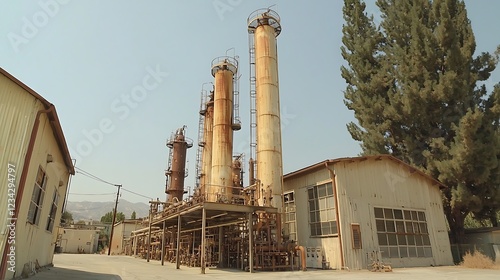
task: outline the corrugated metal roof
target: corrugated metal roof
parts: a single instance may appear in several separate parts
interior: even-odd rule
[[[292,172],[288,173],[283,176],[283,179],[288,179],[309,172],[320,169],[325,167],[325,165],[330,165],[341,162],[359,162],[371,159],[376,160],[390,160],[407,167],[410,173],[416,173],[430,181],[435,185],[437,185],[441,188],[448,188],[444,184],[432,177],[426,174],[417,168],[410,165],[393,156],[386,154],[379,155],[358,157],[350,157],[334,159],[328,159]]]
[[[53,130],[55,134],[58,145],[62,151],[65,163],[68,168],[70,173],[74,176],[75,172],[74,167],[72,162],[67,143],[66,142],[58,116],[54,105],[48,101],[39,94],[22,82],[0,67],[0,73],[12,81],[25,90],[41,102],[47,110],[48,108],[54,107],[52,112],[48,115]]]

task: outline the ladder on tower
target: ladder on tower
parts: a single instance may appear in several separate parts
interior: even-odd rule
[[[254,177],[257,177],[257,163],[256,159],[257,137],[257,123],[256,116],[257,118],[256,99],[256,79],[255,56],[255,51],[254,36],[253,32],[249,34],[249,54],[250,76],[249,80],[250,90],[250,159],[254,160],[248,164],[253,164]],[[251,181],[257,178],[250,178]]]
[[[166,182],[166,190],[168,190],[169,184],[169,179],[172,173],[172,169],[173,151],[173,144],[175,137],[175,136],[173,133],[170,138],[169,140],[168,138],[166,145],[169,149],[169,152],[167,164],[167,169],[165,170]]]
[[[196,171],[195,178],[196,188],[199,188],[200,181],[202,169],[202,162],[203,150],[205,145],[204,138],[204,128],[206,109],[207,111],[206,105],[208,96],[206,90],[202,89],[201,94],[199,123],[198,128],[198,145],[196,157]]]
[[[232,129],[236,131],[241,129],[241,121],[239,113],[239,82],[240,76],[239,72],[239,68],[237,65],[236,72],[233,76],[233,120]],[[239,65],[238,59],[240,57],[236,56],[234,58]]]

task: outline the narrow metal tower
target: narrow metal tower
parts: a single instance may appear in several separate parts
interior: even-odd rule
[[[187,175],[186,164],[186,159],[187,149],[193,147],[193,141],[185,136],[185,130],[186,126],[181,127],[167,140],[166,146],[170,148],[169,155],[168,167],[165,172],[166,178],[166,186],[167,202],[174,202],[174,198],[178,201],[182,200],[184,192],[184,180]]]
[[[272,206],[282,210],[283,202],[282,196],[283,192],[282,181],[283,170],[282,165],[282,156],[280,110],[277,53],[277,42],[276,38],[281,32],[280,18],[276,12],[270,9],[263,9],[253,12],[248,19],[248,27],[250,47],[250,96],[255,105],[251,109],[251,116],[252,120],[251,129],[252,137],[256,137],[251,142],[255,149],[255,155],[256,165],[254,169],[259,194],[259,204],[265,206]]]

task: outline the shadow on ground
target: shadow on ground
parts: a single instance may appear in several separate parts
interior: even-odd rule
[[[78,270],[63,268],[56,267],[52,267],[43,270],[27,279],[46,280],[60,280],[58,279],[65,280],[122,280],[122,278],[115,274],[109,274],[89,272]]]

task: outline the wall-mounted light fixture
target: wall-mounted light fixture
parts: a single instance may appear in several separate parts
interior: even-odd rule
[[[53,156],[51,154],[47,154],[46,162],[49,163],[53,162]]]

